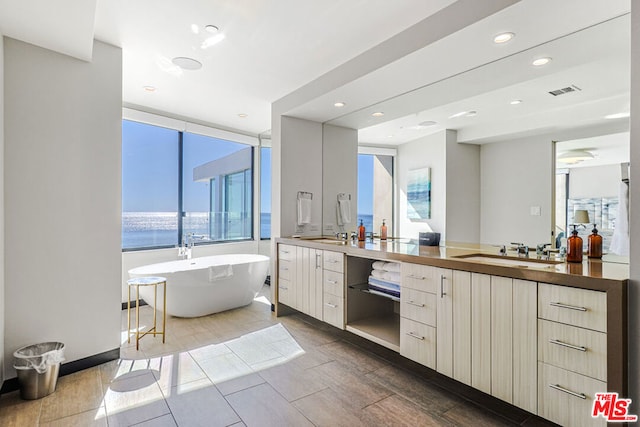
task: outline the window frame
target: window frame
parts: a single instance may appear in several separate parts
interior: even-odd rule
[[[194,246],[202,246],[264,240],[256,237],[256,217],[260,218],[260,214],[256,215],[256,210],[260,210],[259,201],[256,202],[256,178],[260,170],[261,154],[259,149],[262,145],[259,138],[192,123],[131,109],[124,108],[122,119],[133,122],[169,129],[178,132],[177,148],[178,152],[178,184],[178,226],[177,241],[172,245],[167,245],[121,248],[122,252],[133,252],[175,248],[180,246],[184,234],[183,225],[183,220],[185,213],[183,196],[183,177],[184,167],[183,163],[184,143],[184,133],[190,133],[245,145],[251,148],[251,165],[249,181],[252,189],[247,199],[251,201],[250,218],[250,224],[251,236],[247,238],[218,240],[212,241],[195,241]],[[259,236],[260,219],[258,218],[258,232]]]

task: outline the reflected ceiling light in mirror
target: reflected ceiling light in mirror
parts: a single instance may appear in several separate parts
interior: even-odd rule
[[[372,113],[372,116],[375,117],[380,117],[384,116],[384,113],[382,112],[376,112]]]
[[[522,103],[524,101],[517,99],[510,101],[510,105],[517,105]]]
[[[477,111],[473,111],[473,110],[468,112],[464,115],[467,117],[473,117],[477,115],[478,114]]]
[[[549,57],[543,57],[541,58],[535,59],[532,63],[532,65],[537,67],[546,65],[547,64],[553,59]]]
[[[569,164],[575,164],[587,160],[593,159],[595,156],[591,152],[584,150],[571,150],[561,154],[557,158],[558,162]]]
[[[612,114],[605,116],[605,119],[613,119],[626,118],[630,117],[630,112],[624,112],[622,113],[618,113]]]
[[[424,128],[434,126],[438,123],[434,121],[424,121],[422,122],[421,122],[417,125],[421,128]]]
[[[210,24],[205,26],[205,30],[210,33],[216,33],[220,30],[219,29],[217,26]]]
[[[506,43],[512,40],[515,36],[515,34],[511,32],[506,32],[498,34],[494,37],[493,41],[497,44],[501,44]]]
[[[334,105],[335,107],[340,108],[345,106],[346,104],[343,102],[335,102]]]
[[[147,85],[143,86],[143,89],[148,92],[154,92],[156,91],[156,87],[150,85]]]
[[[451,118],[456,118],[461,117],[469,113],[468,111],[464,111],[457,113],[450,116],[447,118],[453,119]]]
[[[244,113],[240,113],[239,112],[238,117],[243,118],[249,117],[248,116],[248,114]]]
[[[202,63],[192,58],[184,57],[176,57],[172,59],[172,63],[182,69],[187,70],[197,70],[202,67]]]

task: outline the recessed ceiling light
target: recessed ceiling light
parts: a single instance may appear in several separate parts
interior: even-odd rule
[[[468,117],[473,117],[477,115],[478,114],[477,111],[470,111],[465,114]]]
[[[143,89],[148,92],[152,92],[156,91],[156,87],[148,85],[144,86],[143,85]]]
[[[239,112],[238,117],[243,118],[249,117],[248,116],[248,114],[244,113],[240,113]]]
[[[626,118],[630,117],[630,112],[624,112],[622,113],[618,113],[612,114],[605,116],[605,119],[611,119]]]
[[[539,58],[534,60],[532,63],[532,65],[537,66],[542,66],[548,64],[551,60],[553,58],[547,57],[542,57],[544,58]]]
[[[206,31],[210,33],[215,33],[219,31],[219,29],[217,26],[213,25],[206,25],[205,28]]]
[[[583,150],[572,150],[567,152],[560,154],[557,159],[559,163],[560,162],[569,164],[573,164],[592,159],[595,157],[591,152]]]
[[[183,69],[188,70],[197,70],[202,67],[202,63],[192,58],[184,57],[176,57],[172,59],[172,63],[177,66]]]
[[[513,100],[509,103],[512,105],[516,105],[519,104],[523,102],[522,100],[516,99],[517,100]]]
[[[393,135],[387,135],[387,138],[393,138]]]
[[[511,32],[506,32],[496,35],[493,40],[495,44],[500,44],[505,43],[511,40],[515,37],[515,34]]]
[[[434,121],[423,121],[418,124],[418,126],[422,128],[427,127],[435,126],[438,123]]]
[[[384,116],[384,113],[382,112],[376,112],[372,113],[372,116],[375,117],[380,117]]]
[[[469,112],[467,111],[463,111],[458,113],[457,113],[450,116],[447,118],[455,118],[463,116],[467,114]]]
[[[335,105],[333,106],[340,108],[345,106],[346,104],[343,102],[337,102],[333,104]]]

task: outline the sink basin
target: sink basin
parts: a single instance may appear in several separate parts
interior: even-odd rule
[[[524,268],[537,268],[541,269],[550,268],[554,268],[557,264],[561,264],[563,261],[545,260],[541,260],[526,258],[513,257],[483,254],[471,254],[467,255],[463,255],[454,257],[471,261],[483,262],[510,266]]]
[[[320,239],[307,239],[314,242],[325,243],[334,244],[343,245],[347,243],[347,241],[334,239],[322,238],[318,238]]]

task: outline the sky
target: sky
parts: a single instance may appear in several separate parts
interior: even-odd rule
[[[178,208],[178,131],[125,120],[123,120],[122,181],[122,212],[176,212]],[[193,168],[200,165],[242,149],[247,145],[194,134],[184,133],[183,167],[183,202],[185,212],[209,212],[209,183],[193,182]],[[358,214],[372,215],[373,193],[373,155],[360,155],[358,161]],[[263,157],[261,175],[262,184],[261,201],[262,212],[270,212],[271,182],[271,150],[262,148],[261,153]]]

